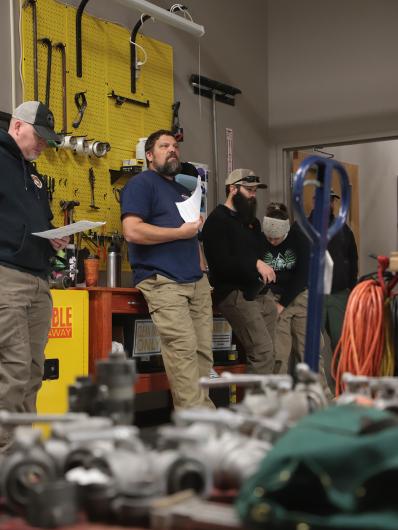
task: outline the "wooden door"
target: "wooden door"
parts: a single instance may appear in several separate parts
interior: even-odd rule
[[[354,234],[359,254],[360,238],[359,215],[359,169],[357,165],[339,161],[346,170],[351,186],[351,202],[347,222]],[[306,215],[308,215],[313,208],[314,187],[309,185],[310,186],[304,186],[304,195],[303,202]],[[298,151],[294,151],[292,157],[292,179],[300,164],[303,160],[309,156],[314,155],[314,152]],[[341,197],[340,181],[339,176],[336,174],[332,176],[332,189]],[[312,179],[315,177],[309,171],[305,178]],[[335,213],[338,213],[339,202],[338,200]]]

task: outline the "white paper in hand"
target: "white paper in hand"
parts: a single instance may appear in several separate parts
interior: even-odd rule
[[[325,259],[324,280],[324,294],[330,294],[331,292],[333,277],[333,273],[334,263],[329,252],[326,249]]]
[[[105,222],[96,222],[83,220],[77,222],[66,225],[62,227],[52,229],[40,232],[32,233],[32,235],[48,239],[53,239],[60,238],[91,229],[95,229],[107,223]]]
[[[181,216],[185,222],[194,222],[199,220],[200,214],[201,200],[202,194],[201,185],[201,181],[200,176],[197,180],[197,184],[195,190],[191,196],[184,201],[180,202],[175,202]]]

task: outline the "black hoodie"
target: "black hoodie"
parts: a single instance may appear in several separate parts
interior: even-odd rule
[[[210,282],[214,288],[214,297],[215,303],[220,303],[232,290],[240,290],[244,293],[259,285],[259,275],[256,265],[257,260],[263,258],[265,247],[265,238],[257,219],[250,225],[245,225],[237,213],[224,205],[218,205],[208,217],[203,227],[202,236],[205,254],[210,270]]]
[[[48,240],[32,235],[32,232],[38,232],[51,228],[52,213],[50,209],[44,182],[32,163],[25,161],[22,153],[15,141],[6,131],[0,129],[0,261],[1,265],[46,278],[50,269],[49,259],[54,253]]]
[[[279,303],[286,308],[301,292],[307,288],[308,282],[308,277],[310,253],[310,245],[309,241],[296,222],[292,224],[286,238],[279,245],[275,246],[267,241],[264,256],[265,263],[272,267],[276,274],[276,282],[269,284],[272,292],[280,295]]]

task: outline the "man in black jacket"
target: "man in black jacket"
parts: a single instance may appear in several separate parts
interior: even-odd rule
[[[202,233],[204,249],[210,272],[210,281],[214,288],[214,300],[217,307],[230,324],[235,334],[245,350],[249,372],[263,374],[272,373],[274,366],[274,337],[277,314],[276,307],[272,296],[268,291],[267,283],[275,281],[275,274],[272,268],[264,263],[265,239],[256,215],[256,190],[266,187],[252,171],[247,169],[236,169],[227,177],[226,184],[227,199],[225,203],[216,207],[205,222]]]
[[[324,298],[324,326],[330,338],[331,342],[332,351],[334,351],[340,338],[343,324],[348,297],[350,292],[357,282],[358,270],[358,255],[356,243],[353,233],[345,222],[342,229],[332,238],[327,247],[333,261],[333,275],[331,293]],[[331,190],[330,201],[330,225],[334,220],[334,209],[336,201],[340,199],[338,194]]]
[[[54,119],[50,110],[40,102],[30,101],[22,104],[13,112],[8,131],[0,130],[0,272],[1,276],[0,289],[0,409],[16,412],[36,412],[36,395],[41,385],[44,366],[44,352],[51,320],[52,304],[48,281],[49,259],[54,253],[67,245],[68,238],[48,240],[31,234],[50,229],[52,216],[43,180],[32,163],[47,146],[47,140],[56,141],[60,139],[54,132]],[[12,441],[12,432],[2,427],[0,437],[0,451],[8,449]]]
[[[332,239],[329,243],[327,249],[333,261],[333,272],[331,293],[324,296],[323,321],[323,327],[327,332],[330,338],[332,351],[334,351],[340,338],[343,324],[348,297],[350,292],[357,282],[358,270],[358,255],[356,243],[353,233],[347,224],[345,223],[342,228]],[[335,219],[334,212],[336,202],[341,197],[332,189],[330,195],[330,206],[329,227]],[[309,220],[312,221],[313,215],[313,210],[309,216]]]

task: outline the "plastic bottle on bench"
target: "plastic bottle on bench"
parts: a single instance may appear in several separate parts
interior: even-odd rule
[[[141,139],[140,137],[136,145],[136,157],[137,161],[142,159],[143,163],[143,170],[147,169],[147,163],[145,153],[145,144],[147,139],[146,137],[142,137]]]

